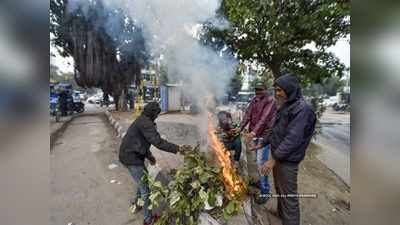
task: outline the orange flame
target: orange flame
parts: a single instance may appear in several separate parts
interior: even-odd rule
[[[228,196],[230,198],[234,198],[235,196],[242,197],[246,190],[246,186],[241,177],[237,174],[232,166],[230,155],[230,151],[226,150],[224,145],[219,139],[215,132],[215,129],[212,123],[211,118],[211,113],[209,113],[208,134],[211,146],[216,154],[218,160],[222,168],[222,175],[223,175],[222,179],[225,187],[226,187]]]

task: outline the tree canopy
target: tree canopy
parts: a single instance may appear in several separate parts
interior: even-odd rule
[[[220,41],[224,41],[237,54],[238,58],[244,60],[255,61],[271,71],[276,79],[281,75],[282,70],[293,72],[301,76],[303,82],[321,82],[323,78],[334,75],[341,77],[348,69],[335,55],[326,49],[335,44],[339,39],[348,36],[350,29],[350,1],[335,0],[289,0],[285,1],[279,0],[223,0],[219,11],[220,15],[226,17],[231,25],[228,29],[221,29],[209,28],[209,35]]]
[[[125,15],[121,9],[113,9],[108,7],[104,7],[101,0],[85,1],[50,0],[50,31],[53,37],[51,41],[57,47],[62,57],[71,56],[74,60],[74,76],[76,81],[79,86],[90,88],[95,87],[101,88],[106,94],[112,94],[117,101],[124,92],[129,84],[140,81],[140,71],[146,64],[147,58],[144,39],[141,32],[141,28],[135,25],[129,17]]]

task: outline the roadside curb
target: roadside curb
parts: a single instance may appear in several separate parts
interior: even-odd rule
[[[125,136],[126,132],[123,132],[122,127],[118,121],[114,118],[109,110],[107,110],[106,109],[105,114],[107,117],[111,125],[112,125],[114,129],[117,133],[117,137],[122,139]]]
[[[150,176],[151,176],[162,182],[165,185],[167,185],[170,179],[167,173],[167,171],[162,170],[157,164],[153,166],[149,164],[145,161],[146,166],[148,170]],[[105,112],[105,114],[108,119],[108,120],[114,129],[117,134],[117,137],[121,139],[126,135],[126,131],[124,131],[122,127],[118,121],[113,117],[111,112],[107,109]]]

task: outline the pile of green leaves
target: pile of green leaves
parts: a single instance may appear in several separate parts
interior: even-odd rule
[[[147,176],[147,180],[151,191],[149,199],[151,200],[150,209],[158,207],[164,201],[167,205],[167,209],[163,211],[163,214],[156,224],[159,225],[173,224],[180,225],[191,225],[198,224],[199,213],[204,210],[205,202],[207,202],[209,206],[214,207],[209,213],[216,217],[224,216],[226,218],[236,214],[240,206],[240,202],[234,199],[229,201],[226,197],[222,205],[217,202],[217,196],[224,196],[224,186],[221,180],[221,169],[207,164],[206,155],[200,151],[198,146],[195,148],[187,148],[184,155],[184,166],[173,172],[173,179],[169,182],[168,187],[163,186],[160,181],[156,181],[153,177]]]

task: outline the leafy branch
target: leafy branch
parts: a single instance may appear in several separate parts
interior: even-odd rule
[[[182,225],[193,225],[198,224],[199,215],[201,211],[208,211],[213,215],[217,217],[223,216],[226,219],[238,212],[240,204],[238,199],[229,200],[227,197],[223,202],[221,197],[225,194],[224,186],[221,180],[221,169],[217,167],[211,166],[207,163],[207,159],[204,153],[199,151],[199,146],[192,148],[186,147],[183,167],[173,172],[173,178],[169,183],[167,187],[162,185],[161,182],[157,181],[153,178],[147,175],[145,178],[148,182],[151,191],[149,198],[151,203],[150,210],[160,206],[161,202],[167,203],[167,209],[163,211],[163,214],[156,224],[159,225],[173,224]]]

